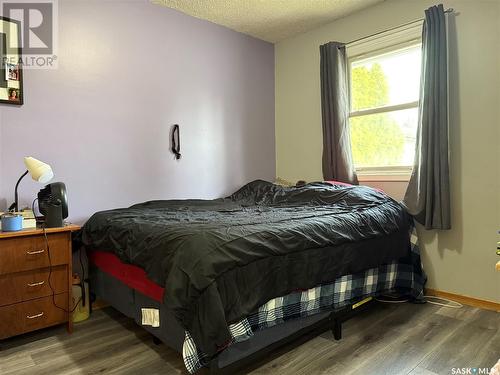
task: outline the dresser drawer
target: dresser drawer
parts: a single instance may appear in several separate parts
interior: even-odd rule
[[[44,235],[39,235],[35,236],[26,236],[15,238],[0,239],[0,275],[36,269],[45,268],[49,266],[49,259],[47,246]],[[50,251],[50,263],[52,266],[65,264],[69,263],[70,233],[47,234]]]
[[[12,305],[0,307],[0,339],[35,330],[66,322],[68,315],[65,311],[58,308],[53,305],[52,296]],[[67,310],[68,308],[68,294],[64,293],[54,296],[57,305]]]
[[[0,295],[0,306],[26,301],[52,295],[52,291],[49,285],[49,268],[44,269],[27,271],[12,274],[0,275],[0,291],[3,291]],[[54,290],[55,294],[63,293],[68,291],[68,267],[64,265],[52,267],[50,279],[50,284]]]

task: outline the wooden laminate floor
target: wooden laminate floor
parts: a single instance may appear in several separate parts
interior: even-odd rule
[[[500,313],[468,307],[460,309],[448,309],[431,305],[391,304],[377,304],[344,324],[344,338],[336,342],[329,331],[297,347],[287,347],[266,360],[243,372],[251,374],[407,374],[415,375],[452,374],[452,368],[491,368],[500,357]],[[66,334],[64,327],[56,327],[6,340],[0,342],[0,375],[17,374],[55,375],[80,374],[186,374],[181,356],[164,345],[154,345],[151,336],[132,321],[111,308],[94,311],[89,320],[75,325],[73,335]],[[208,374],[206,370],[198,374]]]

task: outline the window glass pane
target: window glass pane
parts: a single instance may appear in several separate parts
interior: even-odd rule
[[[369,58],[355,61],[351,65],[351,105],[353,111],[389,105],[395,105],[419,100],[420,69],[421,63],[421,46],[419,45]]]
[[[418,108],[409,109],[370,115],[354,117],[350,118],[350,126],[352,150],[355,167],[375,167],[398,166],[409,166],[413,165],[418,115]]]

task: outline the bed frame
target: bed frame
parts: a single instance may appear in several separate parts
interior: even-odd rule
[[[308,317],[291,320],[273,327],[255,332],[253,337],[248,340],[233,344],[219,354],[210,364],[210,374],[233,374],[239,370],[249,367],[269,357],[274,352],[285,345],[291,345],[295,347],[331,329],[335,339],[340,340],[342,336],[342,323],[349,319],[372,304],[373,300],[369,297],[335,311],[319,313]],[[167,307],[135,290],[96,267],[91,265],[90,270],[90,286],[91,294],[107,302],[114,308],[135,321],[153,335],[155,343],[163,342],[181,354],[185,335],[184,330],[177,322],[172,313]],[[142,325],[141,308],[155,308],[160,310],[160,318],[161,326],[157,328]]]

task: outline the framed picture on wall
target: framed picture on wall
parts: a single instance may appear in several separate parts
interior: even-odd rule
[[[22,60],[21,37],[21,26],[19,21],[0,16],[0,55],[1,59],[0,70],[0,103],[4,104],[23,105],[23,83]]]
[[[19,81],[19,64],[15,64],[5,63],[5,65],[6,79],[9,80]]]

